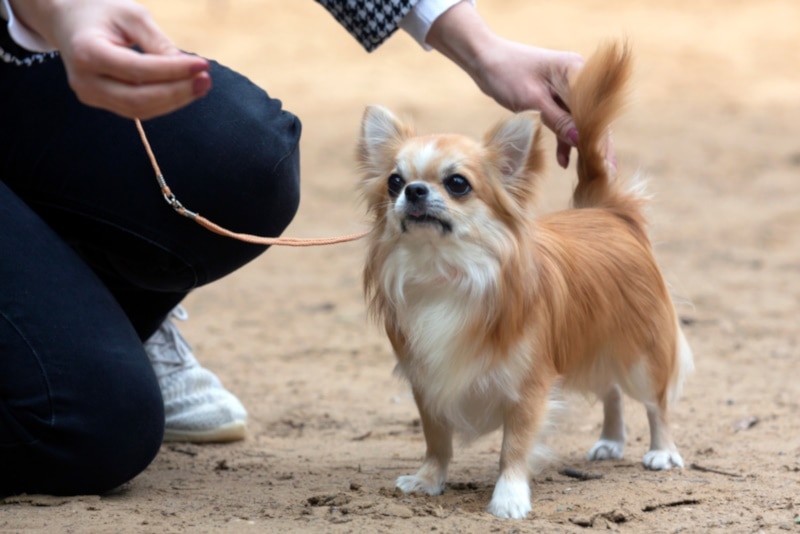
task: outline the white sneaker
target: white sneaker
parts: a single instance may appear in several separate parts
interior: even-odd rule
[[[164,441],[211,442],[224,442],[245,439],[247,413],[240,401],[231,393],[224,388],[217,376],[199,364],[192,353],[191,348],[179,332],[169,316],[154,334],[143,345],[153,366],[161,389],[165,407],[165,430]],[[188,314],[180,305],[171,312],[170,316],[180,320],[188,319]]]

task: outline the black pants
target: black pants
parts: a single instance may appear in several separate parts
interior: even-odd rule
[[[58,56],[25,63],[4,61],[0,52],[0,495],[20,492],[62,494],[101,493],[131,479],[152,462],[163,436],[164,414],[159,387],[141,344],[190,290],[233,272],[266,249],[216,235],[174,212],[163,200],[133,121],[80,104],[67,85],[64,69]],[[214,87],[207,97],[167,116],[143,123],[169,186],[185,206],[234,231],[277,237],[291,221],[299,205],[299,120],[245,78],[213,62],[211,71]],[[5,34],[0,36],[2,51],[16,50]]]

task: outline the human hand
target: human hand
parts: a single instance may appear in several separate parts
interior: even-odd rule
[[[69,83],[80,101],[88,105],[108,110],[129,118],[148,119],[171,112],[207,94],[212,85],[207,60],[181,52],[157,26],[146,8],[132,0],[10,0],[15,14],[24,24],[41,35],[48,43],[58,49],[66,69]],[[141,49],[141,53],[131,48],[134,44]]]
[[[584,60],[579,54],[533,47],[505,40],[498,40],[493,46],[485,49],[480,64],[473,77],[481,90],[504,107],[515,112],[530,109],[540,110],[543,123],[557,135],[556,153],[558,164],[565,168],[569,165],[571,148],[577,145],[578,133],[569,111],[569,81],[583,66]]]
[[[470,3],[460,2],[441,14],[432,25],[425,40],[429,45],[453,61],[469,74],[481,90],[501,105],[514,112],[531,109],[541,112],[542,122],[557,135],[557,161],[563,168],[568,166],[571,148],[576,146],[578,133],[569,111],[569,79],[583,67],[583,58],[578,54],[533,47],[504,39],[492,32]]]

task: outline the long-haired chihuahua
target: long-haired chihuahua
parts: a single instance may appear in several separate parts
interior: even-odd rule
[[[523,518],[530,512],[529,461],[545,421],[551,392],[555,387],[599,395],[605,407],[601,437],[588,453],[589,460],[621,459],[625,442],[621,392],[645,404],[650,428],[650,448],[642,460],[645,467],[656,470],[683,466],[668,426],[669,406],[679,394],[685,373],[692,367],[692,354],[681,331],[676,311],[648,239],[644,209],[646,201],[640,179],[622,180],[605,158],[608,128],[623,106],[631,64],[629,46],[609,43],[592,55],[571,85],[569,107],[579,132],[577,175],[571,209],[537,216],[532,213],[536,187],[544,172],[538,113],[521,112],[491,128],[480,142],[458,134],[419,135],[387,109],[375,106],[365,110],[357,152],[363,175],[360,185],[374,224],[363,278],[370,314],[383,323],[398,361],[398,371],[409,380],[419,412],[428,451],[417,474],[399,477],[396,486],[405,492],[442,493],[455,433],[470,439],[503,427],[499,475],[488,510],[498,517]]]

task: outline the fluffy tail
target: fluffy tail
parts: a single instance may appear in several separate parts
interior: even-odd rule
[[[631,76],[632,64],[630,48],[627,44],[609,43],[602,46],[590,57],[572,85],[570,93],[570,110],[579,133],[577,170],[578,182],[573,195],[573,206],[577,208],[597,207],[609,209],[638,226],[643,221],[642,211],[644,198],[636,184],[619,183],[616,179],[615,163],[608,161],[610,147],[610,124],[620,114],[626,102],[627,84]]]

